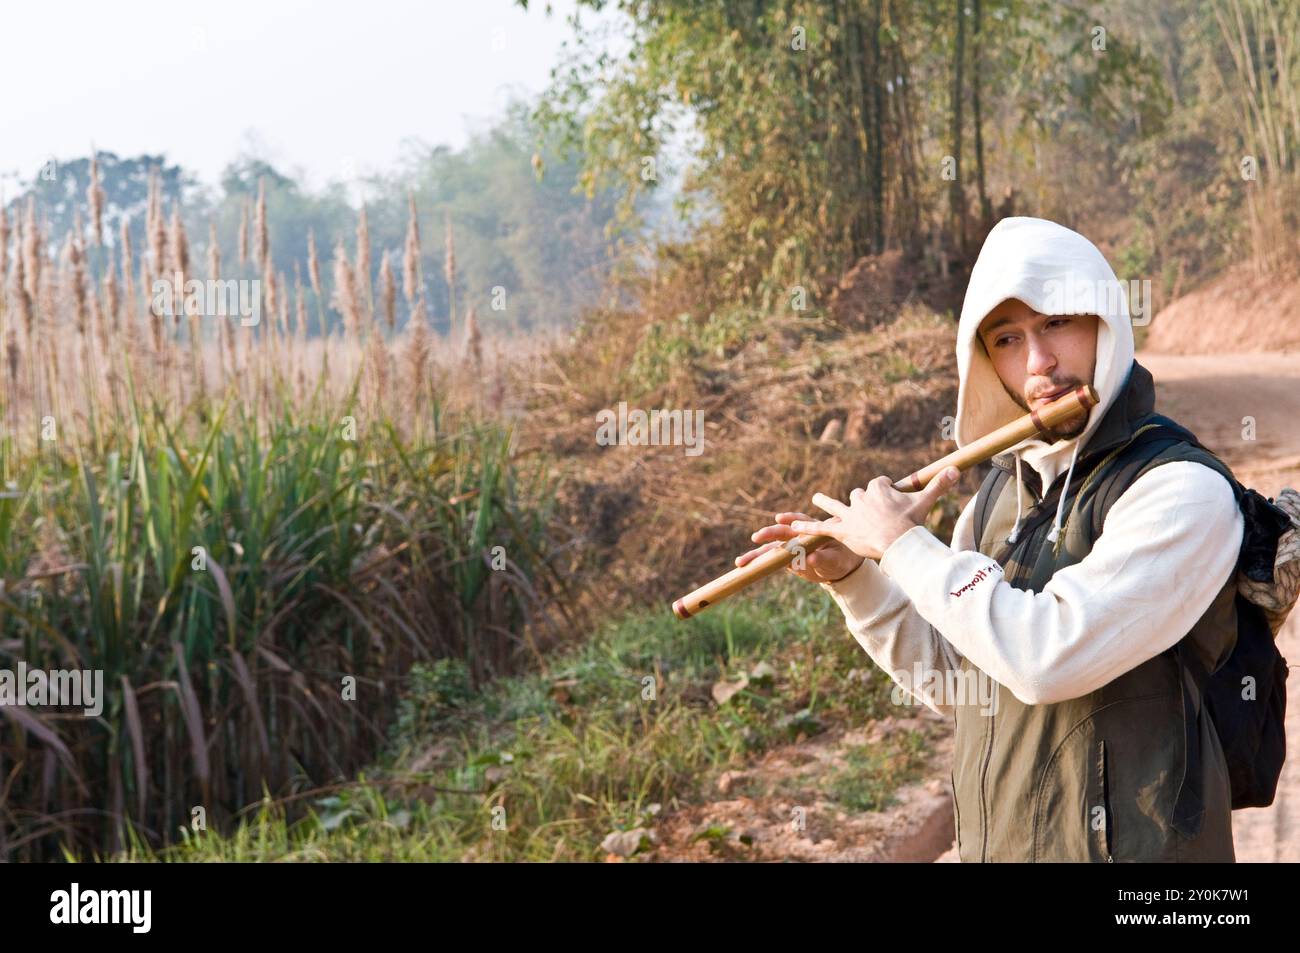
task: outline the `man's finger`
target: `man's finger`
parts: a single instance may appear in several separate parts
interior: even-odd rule
[[[787,525],[778,524],[764,527],[750,535],[753,543],[762,543],[771,540],[786,540],[794,538],[797,534]]]
[[[764,552],[781,545],[780,541],[772,541],[743,554],[735,558],[735,563],[737,567],[742,567],[746,565]]]
[[[843,503],[822,493],[815,493],[811,501],[818,507],[835,516],[843,517],[849,512],[849,507]]]
[[[826,536],[842,541],[845,531],[841,523],[833,520],[819,521],[802,520],[793,522],[790,526],[799,533]]]
[[[775,515],[777,523],[788,524],[796,520],[808,520],[812,518],[808,515],[800,512],[782,512]]]
[[[912,508],[912,512],[923,516],[929,512],[943,495],[949,491],[956,483],[960,476],[960,472],[954,467],[948,467],[933,478],[924,489],[915,494],[916,502]]]

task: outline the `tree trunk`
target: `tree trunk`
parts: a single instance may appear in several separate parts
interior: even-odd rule
[[[955,6],[956,22],[952,100],[951,154],[953,161],[953,176],[949,189],[951,224],[953,238],[964,257],[966,244],[965,229],[965,206],[961,174],[963,65],[965,44],[963,6],[965,0],[956,0]]]
[[[971,80],[977,181],[981,220],[981,233],[985,233],[993,226],[991,204],[987,194],[986,187],[982,132],[982,119],[980,94],[982,77],[981,0],[973,0],[973,56],[974,60]]]
[[[871,130],[872,151],[873,233],[873,251],[878,254],[884,249],[885,241],[884,210],[885,192],[883,153],[884,143],[881,118],[883,109],[881,82],[882,72],[880,64],[881,53],[879,35],[882,23],[882,0],[875,0],[873,17],[870,22],[871,34],[871,51],[870,72],[873,103]]]

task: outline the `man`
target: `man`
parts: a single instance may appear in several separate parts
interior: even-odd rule
[[[1236,644],[1231,585],[1244,527],[1231,485],[1188,446],[1144,471],[1105,509],[1095,512],[1095,476],[1134,443],[1155,403],[1152,376],[1136,362],[1127,302],[1102,254],[1085,237],[1047,220],[1008,217],[990,232],[971,276],[957,331],[959,384],[955,439],[959,447],[1086,382],[1094,385],[1100,404],[1048,438],[1025,440],[993,461],[1004,473],[979,514],[974,497],[958,517],[950,547],[924,529],[925,516],[957,476],[953,470],[914,495],[894,491],[885,476],[851,493],[847,504],[818,493],[812,501],[834,517],[826,522],[787,512],[751,537],[763,545],[736,560],[742,566],[763,550],[808,531],[837,541],[809,555],[798,575],[826,587],[845,615],[849,629],[871,658],[914,697],[955,722],[953,787],[959,855],[963,861],[1233,861],[1230,791],[1222,747],[1179,663],[1193,656],[1212,671]],[[991,679],[992,706],[970,684]],[[1105,514],[1102,535],[1089,535],[1090,516]]]

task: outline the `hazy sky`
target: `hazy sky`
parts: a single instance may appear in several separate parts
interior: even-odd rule
[[[545,89],[562,41],[573,34],[567,19],[575,0],[553,0],[549,18],[545,0],[534,0],[526,12],[510,0],[230,0],[200,4],[189,0],[76,0],[72,2],[8,4],[0,14],[0,185],[12,196],[15,174],[28,181],[48,158],[87,156],[91,145],[123,155],[161,152],[214,184],[225,164],[249,146],[284,170],[305,172],[312,186],[393,166],[405,138],[461,146],[471,125],[500,116],[511,92],[526,96]]]

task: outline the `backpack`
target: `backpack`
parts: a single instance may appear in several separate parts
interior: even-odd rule
[[[1083,485],[1095,484],[1096,501],[1090,539],[1099,539],[1106,514],[1113,503],[1145,471],[1164,462],[1155,458],[1175,444],[1188,443],[1208,453],[1231,486],[1245,525],[1237,562],[1235,603],[1238,635],[1233,650],[1217,669],[1208,672],[1180,642],[1167,652],[1175,657],[1197,689],[1220,739],[1231,784],[1232,810],[1271,805],[1286,755],[1285,728],[1287,662],[1276,646],[1275,636],[1300,595],[1300,493],[1287,487],[1273,500],[1239,484],[1228,467],[1190,432],[1162,414],[1145,415],[1130,442],[1104,458]],[[1011,473],[995,466],[982,483],[974,510],[975,540],[982,539],[992,505]],[[1188,776],[1194,776],[1194,761],[1200,754],[1193,742],[1196,705],[1185,687],[1184,704],[1189,744]],[[1242,698],[1246,678],[1253,679],[1254,699]]]

